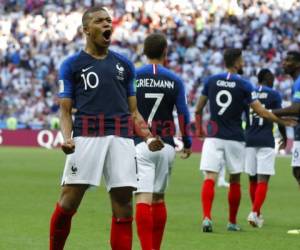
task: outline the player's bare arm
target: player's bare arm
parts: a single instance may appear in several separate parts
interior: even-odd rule
[[[281,139],[279,142],[279,150],[285,149],[287,144],[287,139],[286,130],[284,126],[280,125],[278,125],[278,128],[282,138]]]
[[[201,95],[196,106],[195,115],[195,120],[197,124],[196,123],[197,134],[198,136],[203,137],[202,122],[202,116],[203,110],[208,100],[207,96]]]
[[[60,100],[60,121],[62,134],[64,139],[64,143],[62,145],[62,149],[65,154],[70,154],[74,152],[75,146],[74,142],[72,138],[72,123],[73,125],[72,118],[72,100],[68,98],[63,98],[61,99]]]
[[[139,112],[137,108],[137,101],[135,96],[129,96],[128,99],[129,110],[131,114],[134,126],[134,129],[137,135],[144,139],[146,142],[150,151],[157,151],[161,150],[164,146],[162,140],[158,138],[160,137],[154,137],[149,129],[146,124],[146,123],[143,118]]]
[[[298,123],[294,120],[289,118],[285,118],[283,119],[278,117],[271,112],[264,108],[258,100],[256,100],[250,104],[251,108],[261,117],[284,126],[294,126]]]
[[[300,103],[297,103],[293,102],[291,106],[285,108],[272,110],[272,113],[276,115],[277,116],[298,116],[300,113]]]

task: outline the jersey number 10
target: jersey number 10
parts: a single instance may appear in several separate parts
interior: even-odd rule
[[[87,90],[88,86],[90,88],[96,88],[99,84],[99,80],[98,75],[94,72],[89,72],[86,76],[83,74],[81,74],[82,79],[83,77],[84,85],[84,90]]]

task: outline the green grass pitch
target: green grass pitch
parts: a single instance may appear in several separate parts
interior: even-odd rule
[[[168,220],[162,250],[199,250],[203,249],[216,250],[279,250],[283,249],[294,250],[300,250],[300,235],[287,235],[286,230],[300,227],[300,193],[296,183],[291,175],[290,158],[286,157],[278,158],[276,162],[277,175],[271,179],[268,196],[263,211],[265,219],[265,226],[261,229],[253,229],[246,223],[246,218],[250,210],[250,203],[247,189],[248,183],[245,174],[242,181],[242,200],[238,218],[244,232],[226,232],[228,204],[226,188],[217,188],[213,210],[214,234],[204,234],[201,230],[201,206],[199,198],[200,188],[202,181],[198,168],[200,155],[195,154],[189,159],[184,161],[178,158],[173,168],[172,178],[167,192]],[[0,154],[0,250],[48,250],[48,240],[49,220],[60,191],[59,185],[64,163],[64,154],[58,150],[6,148],[0,147]],[[109,235],[111,215],[108,197],[104,188],[100,187],[87,193],[76,216],[73,221],[72,230],[66,245],[65,250],[109,250]],[[136,234],[135,228],[133,250],[140,249]]]

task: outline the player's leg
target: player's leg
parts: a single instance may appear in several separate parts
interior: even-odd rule
[[[229,221],[227,229],[231,231],[240,231],[240,227],[237,224],[237,216],[241,198],[240,174],[243,172],[245,159],[245,147],[243,142],[233,141],[224,141],[225,154],[226,164],[228,168],[230,175],[230,185],[228,193],[229,213]]]
[[[108,191],[110,195],[112,208],[111,238],[110,237],[111,247],[114,250],[128,250],[132,248],[132,220],[133,222],[132,213],[132,192],[137,188],[137,181],[135,157],[136,154],[133,140],[114,136],[109,136],[110,139],[108,153],[106,157],[103,173]]]
[[[249,177],[249,194],[252,206],[253,204],[255,199],[255,195],[257,186],[257,175],[251,176],[250,174]]]
[[[203,219],[202,228],[204,232],[212,232],[212,223],[211,219],[212,219],[211,213],[214,197],[214,193],[215,181],[218,175],[221,165],[224,161],[222,145],[222,140],[215,138],[206,138],[203,145],[201,160],[200,165],[200,170],[204,172],[204,181],[202,185],[201,194],[201,198],[203,214]]]
[[[132,193],[134,189],[131,187],[117,187],[115,188],[111,188],[109,193],[110,195],[112,210],[111,234],[110,243],[111,241],[111,246],[112,250],[132,250],[132,223],[133,219],[132,198]]]
[[[152,208],[151,210],[152,202],[152,193],[136,193],[135,197],[136,199],[136,203],[135,218],[138,236],[140,241],[141,247],[142,250],[152,250],[152,233],[153,225]]]
[[[229,219],[228,230],[233,231],[239,231],[240,229],[237,225],[237,216],[241,198],[240,176],[240,173],[236,174],[230,174],[230,185],[228,194],[229,212]]]
[[[152,208],[153,226],[152,233],[153,250],[159,250],[161,245],[162,240],[167,219],[167,209],[165,203],[164,194],[162,193],[154,193],[153,195]]]
[[[54,250],[63,249],[64,244],[70,230],[72,217],[79,205],[85,192],[89,185],[94,185],[96,186],[100,184],[100,177],[102,173],[102,167],[100,163],[104,157],[106,152],[107,144],[103,138],[91,138],[78,137],[74,138],[75,146],[75,152],[67,156],[62,181],[62,190],[60,199],[52,216],[50,228],[50,249]]]
[[[137,190],[135,194],[136,202],[135,218],[137,229],[138,236],[140,241],[141,247],[144,250],[152,250],[152,234],[153,222],[151,206],[152,204],[152,195],[154,187],[155,171],[155,165],[154,161],[160,153],[158,152],[151,152],[145,142],[143,142],[136,145],[136,158],[137,162],[138,182]]]
[[[64,248],[65,242],[69,234],[71,227],[71,222],[72,218],[76,211],[79,206],[85,192],[88,186],[89,185],[64,185],[62,189],[60,198],[52,215],[50,225],[50,250],[60,250]]]
[[[253,204],[255,199],[255,195],[257,184],[257,169],[256,148],[252,147],[246,147],[245,167],[245,174],[246,172],[249,176],[249,194],[251,201],[252,206]]]
[[[154,250],[158,250],[161,248],[161,244],[163,237],[165,227],[167,220],[167,210],[165,202],[165,192],[167,188],[169,179],[171,175],[171,172],[176,153],[174,148],[166,143],[165,146],[159,153],[159,157],[156,158],[155,178],[154,183],[153,191],[152,214],[153,221],[152,238],[153,243],[152,248]]]
[[[257,185],[254,202],[253,201],[252,211],[249,215],[248,220],[251,225],[255,227],[263,227],[263,221],[261,213],[261,209],[265,200],[267,194],[268,188],[268,184],[270,177],[275,174],[275,150],[272,148],[268,148],[264,147],[262,148],[258,148],[256,156],[257,158],[257,172],[258,178]]]

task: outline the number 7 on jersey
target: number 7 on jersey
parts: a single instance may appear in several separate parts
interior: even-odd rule
[[[156,100],[152,109],[148,118],[148,121],[147,122],[149,127],[151,127],[152,123],[152,121],[162,100],[164,96],[164,94],[162,93],[145,93],[145,98],[156,98]]]

